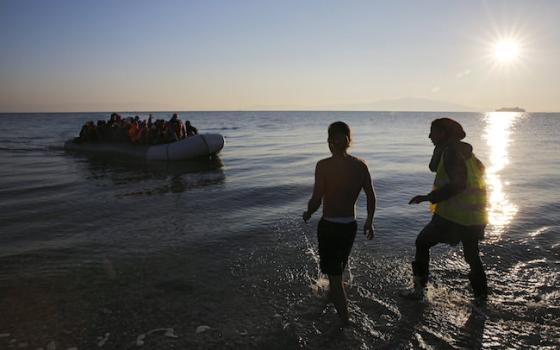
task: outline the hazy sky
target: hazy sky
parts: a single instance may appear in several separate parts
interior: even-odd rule
[[[324,110],[427,109],[445,108],[445,104],[423,100],[442,101],[456,109],[464,107],[480,110],[519,105],[531,111],[560,111],[560,1],[442,1],[304,1],[229,0],[173,1],[105,1],[101,0],[57,1],[0,0],[0,112],[60,111],[221,110],[320,109]],[[498,39],[510,36],[519,44],[519,56],[508,64],[499,64],[491,52]]]

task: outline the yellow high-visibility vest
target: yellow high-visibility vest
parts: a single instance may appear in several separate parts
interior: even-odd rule
[[[488,223],[486,185],[483,171],[479,168],[477,159],[473,153],[470,158],[465,161],[467,170],[467,185],[464,191],[446,200],[436,203],[430,204],[430,211],[448,220],[465,226],[478,225],[484,225]],[[437,170],[433,186],[434,190],[442,187],[450,182],[449,178],[445,170],[443,155],[442,155]]]

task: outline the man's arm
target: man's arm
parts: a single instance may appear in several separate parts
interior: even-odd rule
[[[372,239],[374,234],[373,229],[373,219],[376,207],[376,197],[373,186],[371,176],[367,167],[364,163],[365,173],[365,177],[363,187],[364,191],[366,195],[367,205],[367,217],[366,221],[364,225],[364,233],[368,239]]]
[[[315,171],[315,180],[313,192],[312,196],[308,203],[308,208],[303,214],[303,218],[306,223],[315,211],[320,207],[324,193],[325,188],[325,184],[323,172],[320,167],[320,163],[317,163]]]

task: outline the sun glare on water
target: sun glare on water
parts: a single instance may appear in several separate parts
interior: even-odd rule
[[[490,112],[485,117],[486,126],[484,136],[490,151],[489,158],[489,162],[486,169],[486,180],[488,187],[488,215],[490,226],[488,232],[490,238],[499,238],[504,233],[518,211],[518,206],[509,199],[508,186],[508,182],[503,179],[503,171],[506,169],[509,162],[509,149],[513,140],[512,136],[514,127],[518,120],[523,117],[523,113],[507,112]]]

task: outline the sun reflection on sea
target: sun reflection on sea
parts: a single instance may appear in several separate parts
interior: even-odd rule
[[[489,148],[489,158],[490,164],[487,165],[486,172],[486,178],[488,193],[488,208],[489,228],[486,235],[490,238],[499,238],[504,232],[507,226],[512,220],[518,210],[517,206],[508,199],[506,187],[507,183],[502,178],[501,172],[509,163],[508,147],[511,142],[511,137],[512,128],[517,121],[523,114],[515,112],[491,112],[486,114],[485,119],[486,124],[484,137]]]

